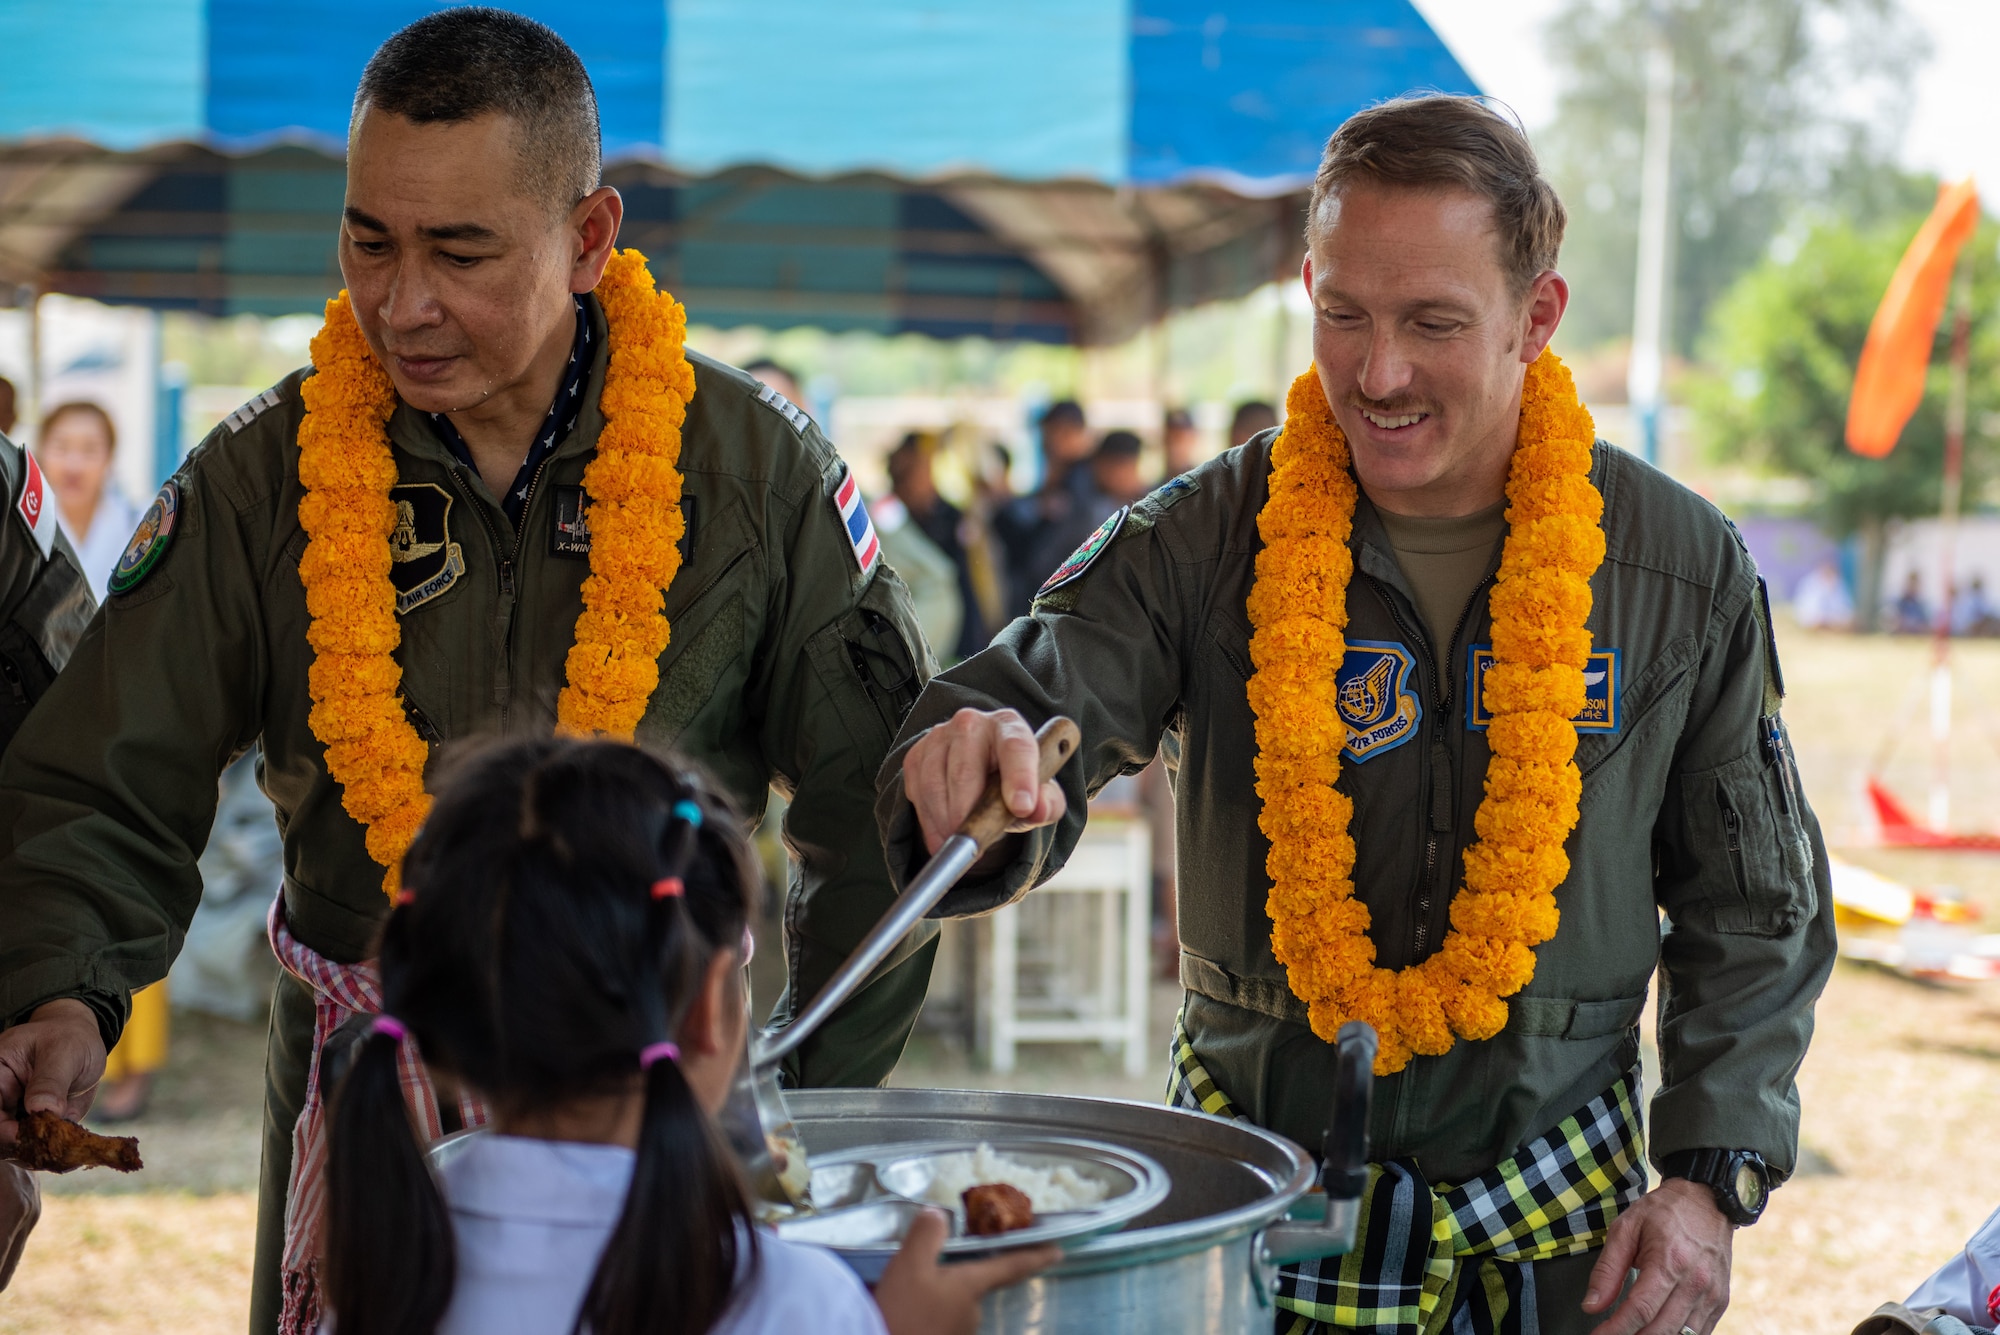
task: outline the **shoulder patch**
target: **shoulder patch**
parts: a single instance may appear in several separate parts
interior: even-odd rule
[[[222,423],[232,435],[238,433],[271,408],[276,407],[282,400],[274,385],[240,406],[223,419]]]
[[[1048,578],[1036,593],[1038,599],[1079,578],[1111,543],[1133,510],[1129,504],[1111,513],[1100,525]]]
[[[168,550],[177,521],[180,500],[178,483],[170,478],[162,487],[142,517],[108,580],[109,594],[117,595],[126,594],[138,587],[157,566]]]
[[[868,574],[880,558],[880,544],[867,507],[852,472],[842,463],[841,477],[834,496],[840,520],[848,535],[853,555],[863,575]]]
[[[26,450],[21,450],[23,473],[20,497],[14,508],[17,515],[27,527],[45,562],[52,555],[57,529],[57,522],[52,494],[34,456]]]
[[[811,417],[782,394],[768,385],[760,385],[755,397],[757,401],[764,404],[786,420],[801,436],[812,424]]]
[[[461,546],[451,538],[449,522],[453,496],[436,483],[403,483],[390,490],[398,520],[388,542],[392,563],[390,578],[396,590],[396,610],[399,617],[445,593],[464,575],[466,568]]]
[[[1181,474],[1167,481],[1144,498],[1139,504],[1157,511],[1163,511],[1177,504],[1200,489],[1200,483],[1189,474]]]

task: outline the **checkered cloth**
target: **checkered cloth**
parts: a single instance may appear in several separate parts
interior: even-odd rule
[[[1548,1132],[1481,1176],[1456,1187],[1430,1183],[1412,1158],[1371,1164],[1353,1252],[1283,1268],[1277,1298],[1280,1335],[1318,1335],[1333,1328],[1425,1335],[1534,1335],[1538,1330],[1533,1262],[1601,1248],[1612,1220],[1644,1193],[1643,1136],[1638,1110],[1642,1075],[1637,1067]],[[1203,1068],[1177,1016],[1169,1104],[1238,1120],[1242,1116]]]
[[[352,1015],[380,1013],[382,1005],[379,975],[373,962],[344,965],[328,960],[295,939],[285,920],[282,895],[276,897],[268,919],[269,936],[280,965],[314,991],[315,1022],[305,1101],[293,1131],[293,1153],[285,1210],[285,1242],[282,1260],[283,1304],[280,1335],[311,1335],[320,1325],[322,1303],[318,1283],[326,1193],[326,1156],[325,1101],[319,1078],[321,1053],[335,1030]],[[397,1059],[401,1086],[415,1129],[427,1144],[444,1134],[436,1097],[413,1037],[402,1042]],[[488,1117],[482,1105],[468,1096],[459,1098],[460,1120],[465,1127],[484,1125]]]

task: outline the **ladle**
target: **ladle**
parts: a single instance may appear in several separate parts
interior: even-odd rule
[[[773,1205],[810,1209],[810,1173],[805,1150],[776,1077],[777,1064],[810,1037],[984,853],[1005,835],[1014,818],[1006,803],[996,774],[959,830],[946,841],[814,999],[789,1024],[753,1034],[721,1120],[756,1195]],[[1072,720],[1056,715],[1037,731],[1040,780],[1051,779],[1080,745],[1080,731]]]

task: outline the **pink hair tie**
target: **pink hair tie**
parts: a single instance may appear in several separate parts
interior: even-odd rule
[[[396,1043],[401,1044],[408,1036],[408,1030],[400,1021],[386,1014],[382,1014],[375,1017],[370,1027],[370,1033],[389,1036]]]
[[[677,1062],[681,1054],[679,1047],[674,1042],[664,1041],[644,1046],[639,1055],[639,1064],[642,1070],[646,1070],[663,1058],[667,1060]]]

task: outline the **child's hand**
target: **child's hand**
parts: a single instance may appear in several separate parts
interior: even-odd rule
[[[1018,1282],[1061,1260],[1061,1249],[1053,1245],[1010,1252],[988,1259],[940,1265],[939,1252],[949,1237],[949,1223],[941,1210],[926,1210],[911,1224],[899,1252],[888,1264],[873,1294],[891,1335],[973,1335],[978,1330],[980,1301],[989,1292]]]

